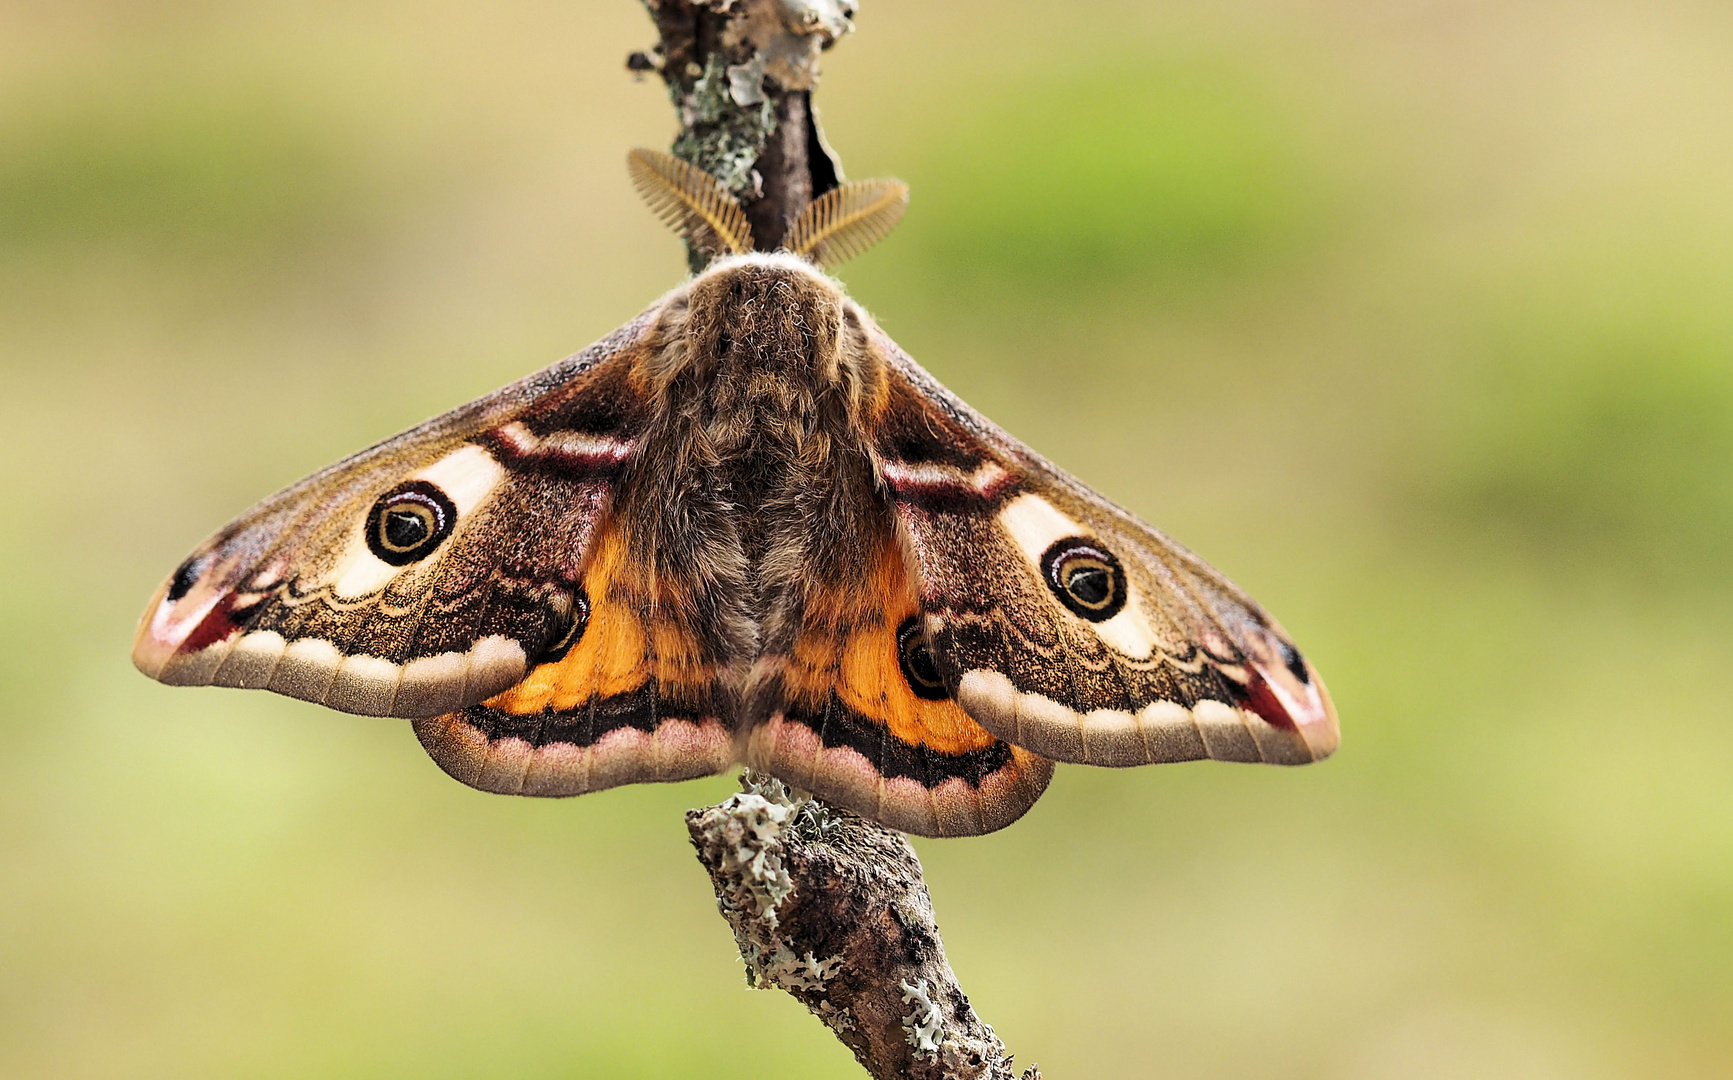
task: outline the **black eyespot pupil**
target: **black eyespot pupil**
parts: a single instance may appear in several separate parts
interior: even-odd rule
[[[1105,604],[1112,597],[1112,575],[1105,566],[1086,565],[1069,571],[1066,582],[1067,590],[1080,602],[1093,607]]]
[[[582,637],[587,627],[591,610],[587,595],[581,589],[576,592],[563,630],[545,650],[537,663],[548,663],[561,660]]]
[[[419,480],[405,483],[381,496],[369,513],[365,526],[366,543],[376,557],[392,566],[405,566],[430,556],[449,535],[456,524],[457,512],[449,497],[434,484]]]
[[[1296,648],[1290,644],[1282,642],[1280,648],[1285,665],[1288,669],[1302,685],[1308,685],[1311,681],[1305,660]]]
[[[925,644],[916,644],[910,649],[908,657],[908,665],[911,673],[917,681],[927,686],[942,686],[942,680],[930,651]]]
[[[1127,603],[1127,586],[1125,573],[1116,556],[1092,538],[1079,536],[1058,540],[1049,546],[1040,559],[1042,574],[1057,600],[1071,613],[1091,622],[1103,622],[1117,615]]]
[[[425,540],[430,531],[425,509],[417,511],[401,509],[387,510],[384,519],[384,539],[387,544],[397,549],[410,549]]]
[[[186,595],[196,582],[199,576],[195,560],[190,559],[178,568],[172,578],[166,597],[169,602],[177,601]]]

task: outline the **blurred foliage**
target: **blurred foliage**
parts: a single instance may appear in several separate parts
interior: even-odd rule
[[[1728,584],[1728,538],[1733,535],[1733,469],[1722,465],[1733,461],[1733,335],[1690,324],[1690,312],[1667,312],[1638,323],[1608,325],[1593,316],[1543,335],[1519,328],[1494,345],[1481,399],[1466,419],[1467,435],[1449,453],[1448,470],[1436,478],[1445,509],[1468,522],[1497,529],[1543,562],[1612,566],[1639,583],[1689,589],[1693,582]]]
[[[1189,57],[1167,64],[1132,54],[1092,58],[1088,65],[1038,67],[1010,85],[982,87],[984,107],[961,119],[941,144],[928,150],[943,163],[942,180],[923,190],[925,267],[958,286],[1006,291],[1006,300],[1029,292],[1056,293],[1063,299],[1135,289],[1153,299],[1180,300],[1200,288],[1229,287],[1251,271],[1288,254],[1323,227],[1318,205],[1320,184],[1284,122],[1280,103],[1244,68]]]
[[[1733,13],[1689,2],[1340,4],[873,0],[826,63],[824,122],[852,175],[900,174],[915,190],[907,222],[844,272],[852,292],[938,377],[1023,439],[1213,560],[1276,612],[1322,669],[1343,714],[1344,750],[1328,764],[1292,771],[1202,765],[1119,771],[1067,767],[1027,818],[990,838],[920,845],[950,953],[974,1002],[1024,1060],[1062,1076],[1465,1078],[1723,1077],[1733,1066],[1733,721],[1721,689],[1733,647],[1727,541],[1733,521],[1733,68]],[[425,4],[23,2],[0,9],[0,560],[0,1076],[858,1076],[835,1040],[784,996],[749,993],[678,815],[731,789],[728,778],[542,803],[475,794],[440,775],[402,724],[342,716],[267,695],[158,687],[125,662],[138,608],[189,547],[263,493],[603,335],[679,279],[680,249],[632,199],[622,155],[670,136],[666,96],[618,66],[652,34],[636,2]]]
[[[30,113],[0,135],[8,150],[0,166],[0,241],[14,249],[67,244],[96,245],[135,240],[148,242],[162,254],[204,259],[227,251],[252,257],[314,229],[330,228],[345,201],[356,203],[341,174],[351,157],[282,103],[238,97],[228,85],[173,89],[152,84],[149,97],[101,98],[76,103],[54,102],[55,113]]]

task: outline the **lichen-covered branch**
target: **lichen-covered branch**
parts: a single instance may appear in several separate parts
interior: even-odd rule
[[[632,54],[627,65],[635,71],[658,71],[666,83],[682,127],[672,146],[673,154],[715,176],[743,203],[759,250],[776,250],[795,217],[813,199],[839,184],[841,170],[825,143],[809,96],[819,77],[820,54],[852,29],[853,3],[848,0],[643,0],[656,24],[660,40],[651,52]],[[694,252],[694,270],[702,265]]]
[[[750,986],[787,990],[828,1026],[878,1080],[1017,1080],[1009,1053],[988,1024],[975,1013],[947,961],[918,858],[904,836],[867,819],[796,795],[775,779],[746,774],[743,792],[718,805],[688,812],[686,821],[700,859],[712,877],[720,910],[736,935]],[[1040,1080],[1031,1066],[1021,1080]]]

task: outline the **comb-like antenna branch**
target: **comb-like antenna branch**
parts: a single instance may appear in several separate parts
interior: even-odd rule
[[[786,243],[790,250],[809,257],[824,266],[833,267],[867,250],[887,235],[901,219],[908,204],[909,190],[908,185],[896,179],[877,179],[847,183],[826,193],[803,210],[789,230]]]
[[[658,218],[691,246],[714,257],[724,254],[738,254],[753,250],[752,230],[741,205],[714,176],[669,154],[639,147],[628,153],[628,169],[636,188]]]

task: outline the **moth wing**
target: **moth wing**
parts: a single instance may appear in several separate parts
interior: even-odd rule
[[[590,348],[530,377],[367,449],[266,499],[203,543],[159,589],[139,627],[132,658],[142,672],[168,684],[263,688],[359,714],[426,718],[481,702],[519,683],[541,655],[583,630],[589,602],[581,586],[584,562],[648,407],[632,378],[632,360],[647,321],[643,317]]]
[[[880,332],[874,340],[887,359],[887,388],[873,433],[880,471],[920,577],[921,601],[936,664],[961,707],[987,730],[1017,746],[1056,760],[1115,766],[1200,759],[1301,764],[1327,757],[1339,742],[1336,713],[1319,675],[1275,621],[1225,577],[1173,540],[1081,484],[958,400]]]
[[[1052,773],[1052,761],[994,735],[974,720],[939,685],[915,683],[899,662],[910,633],[921,634],[921,604],[912,570],[881,499],[862,507],[856,539],[866,551],[862,573],[812,574],[789,641],[771,639],[755,673],[748,714],[755,718],[746,745],[746,763],[820,797],[902,831],[927,836],[978,835],[1004,827],[1019,818],[1044,792]]]
[[[414,722],[422,746],[449,775],[473,787],[495,793],[540,796],[571,796],[633,782],[682,780],[722,772],[735,761],[732,709],[722,678],[733,648],[715,638],[714,627],[693,611],[726,603],[719,595],[690,603],[691,591],[669,582],[673,574],[653,576],[633,539],[635,517],[629,504],[608,515],[598,527],[583,567],[580,586],[587,605],[587,623],[575,640],[541,658],[520,683],[464,709]]]

